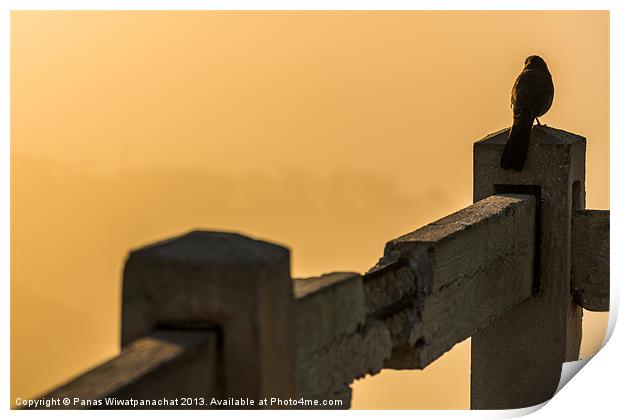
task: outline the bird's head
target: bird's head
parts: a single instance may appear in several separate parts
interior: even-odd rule
[[[540,56],[534,55],[527,57],[525,61],[525,67],[528,68],[540,68],[547,69],[547,65],[543,59]]]

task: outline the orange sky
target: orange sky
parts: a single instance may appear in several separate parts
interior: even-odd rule
[[[587,136],[587,207],[609,209],[609,13],[601,12],[13,12],[11,28],[11,396],[33,397],[118,352],[120,279],[123,261],[128,249],[195,228],[234,230],[291,246],[294,276],[307,276],[335,270],[366,271],[380,256],[385,242],[472,203],[472,142],[511,123],[510,90],[526,56],[536,52],[547,60],[556,88],[555,104],[541,122]],[[469,345],[466,341],[423,372],[386,372],[355,384],[353,406],[359,408],[466,408],[468,404]],[[589,355],[602,340],[607,315],[586,315],[584,352]]]

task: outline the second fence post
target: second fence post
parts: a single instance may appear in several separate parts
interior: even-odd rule
[[[214,325],[221,329],[221,396],[252,399],[257,405],[227,408],[269,408],[258,406],[258,400],[272,397],[287,398],[294,397],[295,372],[294,311],[288,248],[230,233],[196,231],[173,239],[154,244],[131,252],[124,270],[122,313],[122,347],[157,327],[207,329]]]

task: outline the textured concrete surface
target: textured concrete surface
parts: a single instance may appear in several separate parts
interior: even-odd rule
[[[355,333],[366,322],[363,289],[360,275],[356,273],[331,273],[319,277],[304,279],[295,279],[293,283],[296,300],[295,310],[296,316],[297,348],[298,359],[306,352],[315,352],[325,348],[342,337]]]
[[[528,188],[540,188],[539,223],[538,275],[539,293],[497,319],[487,328],[472,337],[471,407],[475,409],[504,409],[530,406],[549,400],[556,390],[564,361],[575,360],[578,356],[581,337],[581,308],[574,304],[570,291],[571,249],[571,213],[585,207],[585,138],[546,126],[535,126],[532,132],[528,157],[523,172],[502,170],[499,165],[501,154],[508,137],[508,129],[490,135],[474,144],[474,202],[479,201],[499,191],[522,191]]]
[[[392,348],[389,332],[383,324],[378,322],[367,322],[363,288],[360,275],[355,273],[333,273],[314,278],[293,280],[296,302],[297,357],[296,361],[297,391],[299,397],[318,399],[328,398],[341,400],[345,403],[340,408],[350,408],[351,392],[349,386],[355,379],[370,373],[378,373],[389,356]]]
[[[368,374],[376,374],[383,368],[384,362],[389,356],[392,349],[392,345],[387,327],[382,322],[369,322],[360,331],[350,335],[343,336],[321,349],[310,352],[302,351],[298,360],[297,368],[298,378],[298,396],[306,398],[330,398],[334,399],[338,398],[344,401],[342,408],[350,407],[350,393],[349,386],[355,379],[360,378]]]
[[[584,308],[591,311],[609,311],[610,281],[610,262],[609,258],[610,240],[610,212],[599,210],[582,210],[573,214],[572,227],[572,290],[574,301]]]
[[[455,345],[483,328],[495,317],[531,296],[534,254],[535,199],[528,195],[495,195],[388,243],[379,266],[390,265],[390,261],[403,261],[390,270],[375,269],[365,283],[370,294],[383,295],[388,307],[375,314],[389,325],[395,348],[387,367],[400,369],[423,368],[435,360]],[[380,291],[371,285],[380,280]]]

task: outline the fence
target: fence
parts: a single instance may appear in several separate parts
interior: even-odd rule
[[[585,210],[585,138],[545,126],[534,126],[526,169],[520,172],[502,170],[498,164],[509,130],[494,133],[474,144],[474,204],[455,213],[387,243],[382,259],[366,273],[332,273],[313,278],[291,280],[287,248],[235,234],[197,231],[130,252],[124,271],[122,306],[122,353],[44,396],[58,401],[69,398],[60,408],[118,408],[132,403],[145,408],[206,408],[349,408],[352,380],[384,369],[423,369],[463,339],[471,337],[471,408],[476,409],[521,408],[551,399],[558,385],[563,362],[577,359],[580,347],[582,308],[607,312],[609,303],[609,211]],[[272,404],[271,398],[279,398],[282,404]]]

